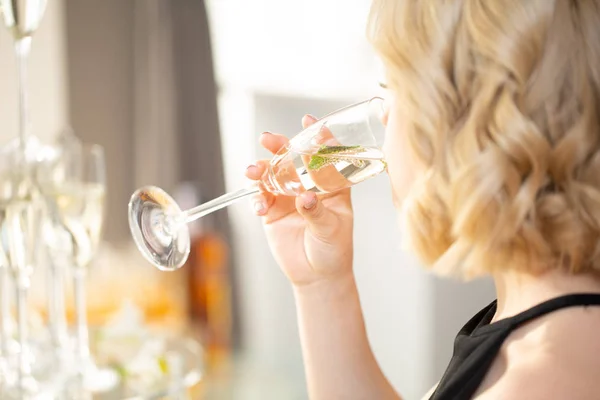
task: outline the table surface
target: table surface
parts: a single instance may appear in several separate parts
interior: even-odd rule
[[[232,364],[222,370],[206,376],[201,386],[199,399],[204,400],[298,400],[307,398],[304,379],[301,373],[293,374],[289,372],[266,367],[259,362],[243,356],[238,356]]]

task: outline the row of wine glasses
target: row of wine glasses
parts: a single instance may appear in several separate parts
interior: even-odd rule
[[[85,283],[88,267],[99,245],[102,227],[105,180],[104,154],[100,146],[82,144],[73,134],[65,134],[52,146],[43,145],[31,134],[31,118],[28,97],[28,61],[32,46],[33,35],[40,25],[46,9],[47,0],[0,0],[0,17],[13,37],[17,68],[19,126],[18,139],[0,148],[0,399],[88,399],[93,392],[106,392],[118,384],[119,379],[115,370],[98,368],[90,351],[88,327],[86,317],[86,296]],[[42,266],[46,266],[48,335],[40,340],[30,335],[28,299],[33,273],[38,273]],[[75,311],[75,328],[72,335],[67,328],[64,288],[63,284],[67,276],[73,279]],[[13,301],[17,312],[12,315]]]
[[[2,333],[2,358],[0,362],[6,372],[1,375],[3,387],[1,398],[23,399],[52,397],[53,390],[79,386],[88,391],[107,390],[118,383],[115,371],[103,371],[96,367],[89,350],[85,298],[85,282],[86,270],[98,247],[101,235],[105,186],[105,170],[103,149],[99,146],[82,144],[75,137],[51,146],[36,145],[35,138],[30,138],[27,143],[27,152],[22,154],[19,143],[11,143],[0,150],[0,222],[1,232],[0,261],[4,279],[11,277],[16,291],[16,351],[10,351],[11,335],[7,328],[10,315],[8,300],[4,295]],[[28,317],[27,296],[33,273],[44,261],[48,261],[49,326],[50,330],[49,341],[33,346],[28,330]],[[72,342],[66,328],[64,302],[64,292],[61,288],[66,268],[70,269],[73,279],[76,327]]]
[[[87,270],[99,246],[103,223],[105,187],[106,179],[104,153],[101,146],[82,144],[75,140],[66,140],[61,144],[59,154],[42,163],[42,167],[38,176],[42,192],[46,200],[49,215],[45,239],[50,255],[49,259],[55,263],[62,262],[72,269],[75,306],[75,334],[74,361],[75,371],[83,380],[83,386],[92,391],[109,389],[116,384],[117,377],[114,371],[101,370],[96,365],[90,353],[88,327],[86,316],[86,296],[85,285]],[[56,318],[64,318],[65,309],[56,309]],[[60,280],[59,266],[55,264],[54,272]],[[56,288],[55,294],[59,296],[64,292]],[[65,336],[63,331],[58,336]],[[56,321],[60,326],[62,321]]]

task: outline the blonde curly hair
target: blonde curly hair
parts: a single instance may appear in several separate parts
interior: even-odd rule
[[[427,171],[409,196],[407,217],[412,246],[417,254],[438,273],[472,277],[511,268],[535,273],[551,268],[565,268],[573,273],[600,271],[600,0],[374,0],[369,25],[369,37],[386,65],[388,84],[398,98],[397,104],[410,119],[407,135],[413,151]]]

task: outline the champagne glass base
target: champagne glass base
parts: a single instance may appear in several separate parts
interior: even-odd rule
[[[102,395],[112,391],[121,384],[121,379],[119,375],[114,369],[106,367],[100,367],[96,365],[93,359],[89,359],[81,364],[75,367],[76,369],[71,371],[70,377],[62,382],[57,381],[59,387],[64,391],[67,398],[81,399],[92,398],[96,395]],[[78,363],[82,361],[74,361]]]
[[[1,398],[6,399],[39,399],[44,398],[42,393],[39,393],[39,385],[36,379],[30,376],[28,376],[21,379],[17,378],[11,387],[10,387],[3,393]]]
[[[120,378],[115,370],[108,368],[101,368],[92,363],[89,363],[79,376],[77,378],[81,383],[84,390],[91,393],[98,393],[107,392],[115,388],[120,382]]]
[[[135,242],[144,257],[155,266],[162,270],[168,271],[180,268],[186,261],[190,251],[190,240],[189,231],[185,222],[181,220],[183,214],[176,202],[162,189],[155,187],[145,187],[138,190],[132,195],[129,205],[129,225]]]

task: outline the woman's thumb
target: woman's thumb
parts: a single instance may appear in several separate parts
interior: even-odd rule
[[[305,192],[296,197],[296,208],[298,212],[305,220],[312,234],[316,237],[322,240],[327,240],[336,228],[335,224],[336,224],[335,216],[324,206],[315,193],[311,192]]]

